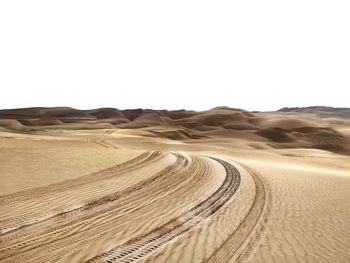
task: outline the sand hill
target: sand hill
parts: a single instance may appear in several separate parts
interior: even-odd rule
[[[110,108],[105,108],[90,110],[81,110],[65,107],[55,108],[30,108],[7,110],[0,110],[0,127],[13,131],[28,131],[81,129],[136,129],[145,130],[158,136],[175,140],[181,140],[201,138],[222,137],[242,140],[249,137],[249,141],[265,142],[269,147],[280,148],[316,148],[346,154],[350,153],[349,137],[347,133],[343,134],[341,129],[334,128],[334,124],[340,124],[347,126],[350,122],[350,109],[344,108],[317,107],[299,108],[284,108],[276,112],[257,112],[253,113],[242,110],[225,107],[219,107],[200,112],[181,110],[174,111],[141,109],[121,110]]]
[[[299,108],[286,108],[273,112],[252,112],[226,107],[218,107],[205,111],[133,109],[123,110],[108,108],[88,110],[79,110],[67,107],[0,110],[0,262],[195,262],[350,262],[350,130],[349,109],[321,107]]]

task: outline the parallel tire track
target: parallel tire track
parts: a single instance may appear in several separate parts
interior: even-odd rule
[[[56,213],[52,213],[47,216],[38,216],[39,220],[32,220],[25,222],[20,225],[12,226],[10,227],[0,228],[0,236],[13,231],[30,226],[41,223],[48,220],[53,219],[67,218],[71,216],[78,216],[81,212],[89,210],[101,205],[111,202],[115,201],[121,197],[127,195],[144,187],[148,185],[154,181],[166,175],[170,172],[177,169],[182,166],[187,166],[188,160],[183,156],[179,154],[174,154],[177,158],[174,164],[171,165],[162,170],[162,171],[149,179],[135,184],[123,190],[115,192],[98,199],[93,200],[82,205],[78,207],[74,207],[70,209],[66,209],[62,211],[57,211]],[[8,231],[4,231],[4,229],[8,229]]]
[[[0,205],[9,202],[18,202],[29,199],[33,199],[34,200],[45,195],[62,192],[63,193],[70,189],[76,188],[84,185],[111,178],[118,175],[133,171],[156,161],[165,156],[158,152],[145,152],[140,155],[128,161],[106,169],[87,175],[42,187],[34,189],[34,193],[28,190],[12,194],[8,196],[0,197]],[[0,236],[8,233],[20,228],[39,223],[52,218],[62,213],[69,212],[78,208],[67,208],[66,211],[60,210],[54,210],[48,211],[45,215],[39,214],[34,214],[28,219],[24,219],[20,221],[16,218],[3,220],[0,221]]]
[[[91,141],[97,144],[102,146],[103,147],[111,149],[118,149],[120,148],[116,146],[109,142],[107,139],[114,131],[112,130],[108,130],[104,132],[101,138],[96,140],[93,140]]]
[[[211,157],[211,158],[224,166],[226,173],[226,177],[222,184],[212,195],[189,210],[159,227],[142,236],[136,237],[119,246],[117,246],[106,252],[90,259],[88,262],[133,262],[145,256],[164,244],[188,231],[194,226],[217,211],[220,208],[230,199],[239,187],[241,179],[239,172],[233,165],[223,160]]]
[[[125,162],[102,170],[76,178],[70,179],[60,182],[48,185],[18,192],[11,194],[0,196],[0,205],[9,202],[13,202],[22,201],[28,199],[37,198],[44,194],[63,191],[86,184],[106,179],[113,177],[116,173],[120,174],[130,170],[130,169],[135,170],[142,166],[147,164],[160,158],[161,154],[160,152],[145,152],[132,159]]]
[[[174,154],[176,157],[176,161],[148,179],[140,182],[130,187],[93,201],[85,206],[58,215],[54,218],[50,218],[37,223],[38,224],[27,225],[10,232],[3,236],[3,240],[4,247],[0,249],[1,259],[8,259],[13,256],[21,254],[36,248],[43,247],[58,240],[62,240],[67,237],[65,233],[69,233],[75,229],[89,225],[89,221],[93,220],[97,220],[97,217],[104,217],[105,213],[117,212],[120,207],[120,205],[126,201],[133,202],[129,197],[134,195],[137,197],[136,193],[141,191],[145,193],[148,191],[150,185],[155,184],[161,180],[165,182],[168,181],[167,177],[181,171],[188,166],[188,159],[184,156],[180,154]],[[44,228],[40,231],[41,224],[49,220],[53,220],[54,225],[48,229]],[[113,202],[119,207],[117,208],[113,208]],[[112,206],[105,207],[104,205],[107,205],[112,202]],[[155,187],[155,188],[162,192],[162,188]],[[66,246],[70,241],[69,240],[65,241]],[[31,235],[34,231],[36,236]],[[136,199],[140,201],[140,196]],[[72,234],[69,234],[69,238],[71,238]],[[118,200],[119,202],[114,202]],[[86,213],[90,211],[87,215]],[[80,231],[75,232],[79,233]]]
[[[247,215],[238,227],[229,237],[210,257],[206,262],[212,263],[221,262],[227,262],[234,258],[236,262],[240,262],[245,259],[250,255],[260,238],[261,234],[265,228],[264,224],[266,223],[268,214],[270,209],[270,191],[268,185],[258,174],[248,167],[244,166],[244,167],[252,177],[255,183],[256,193],[251,207]]]

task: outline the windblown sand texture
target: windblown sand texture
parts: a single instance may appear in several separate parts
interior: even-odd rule
[[[0,262],[350,262],[350,109],[321,107],[297,108],[285,108],[275,112],[252,112],[224,107],[219,107],[203,112],[180,110],[175,111],[157,110],[119,110],[109,108],[86,110],[61,107],[57,108],[33,108],[0,110]]]

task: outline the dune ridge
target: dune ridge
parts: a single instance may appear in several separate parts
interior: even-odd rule
[[[110,108],[79,110],[67,107],[0,110],[0,182],[0,262],[192,262],[350,262],[350,220],[349,216],[350,184],[350,126],[346,109],[313,108],[309,109],[290,108],[272,112],[253,112],[227,107],[218,107],[205,111],[133,109],[121,110]]]
[[[104,108],[89,110],[80,110],[68,107],[39,108],[31,108],[0,110],[0,129],[21,132],[48,130],[70,130],[109,129],[128,129],[143,130],[154,136],[174,140],[191,140],[215,137],[222,138],[242,139],[247,138],[251,141],[264,142],[270,147],[279,148],[312,148],[345,154],[350,154],[349,135],[333,128],[336,122],[347,126],[350,113],[350,109],[346,108],[317,107],[297,108],[284,108],[274,112],[249,112],[244,110],[225,107],[218,107],[205,111],[169,110],[135,109],[122,110],[111,108]]]

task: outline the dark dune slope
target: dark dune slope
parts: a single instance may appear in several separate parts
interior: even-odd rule
[[[205,111],[194,111],[178,110],[172,111],[164,110],[136,109],[120,110],[112,108],[104,108],[89,110],[82,110],[66,107],[38,108],[0,110],[0,129],[21,132],[27,132],[46,129],[144,129],[159,137],[175,140],[194,140],[212,137],[234,140],[243,139],[254,141],[265,142],[270,146],[278,148],[288,148],[303,147],[321,149],[342,153],[348,153],[350,148],[350,138],[338,131],[332,126],[335,120],[341,119],[346,124],[350,114],[350,109],[344,108],[315,107],[303,108],[285,108],[278,111],[268,113],[250,112],[243,110],[224,107],[218,107]],[[327,122],[328,119],[333,121]]]

